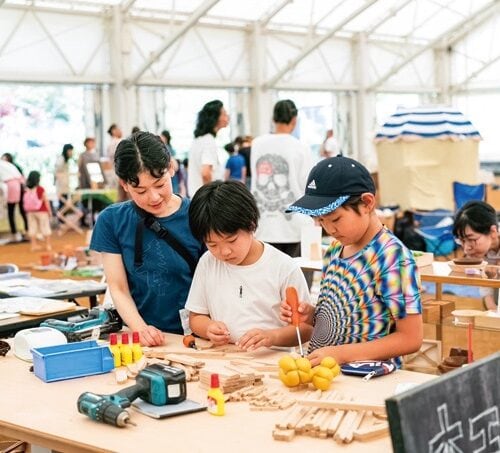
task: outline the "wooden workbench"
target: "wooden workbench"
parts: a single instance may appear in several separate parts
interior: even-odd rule
[[[138,425],[121,428],[97,423],[77,412],[76,403],[79,395],[86,390],[107,395],[123,388],[115,383],[113,373],[51,383],[45,383],[28,371],[29,364],[21,361],[9,353],[7,357],[0,357],[0,381],[2,392],[0,408],[0,434],[64,452],[145,452],[166,451],[191,453],[210,451],[238,453],[261,451],[285,452],[302,451],[329,452],[334,449],[350,452],[386,453],[391,450],[391,442],[388,436],[368,442],[355,442],[339,447],[333,440],[296,436],[292,442],[273,441],[272,433],[275,423],[283,417],[284,411],[251,412],[246,402],[226,402],[226,416],[216,417],[204,412],[158,420],[149,418],[130,409],[131,419]],[[384,398],[394,394],[397,384],[426,382],[436,376],[404,371],[397,372],[365,382],[358,378],[340,375],[334,382],[334,389],[368,403],[382,403]],[[206,390],[201,389],[198,382],[188,383],[188,398],[204,403],[206,396]],[[255,357],[273,361],[282,356],[283,352],[262,350],[251,354]],[[170,335],[168,345],[179,351],[187,351],[180,344],[181,337]],[[263,385],[276,388],[284,388],[279,380],[266,377]],[[303,396],[298,392],[297,397]]]
[[[420,275],[422,281],[431,282],[436,284],[436,300],[442,300],[442,284],[448,284],[494,288],[500,288],[500,279],[490,279],[480,276],[471,276],[458,272],[452,272],[452,271],[446,262],[440,262],[434,261],[432,265],[419,268]]]

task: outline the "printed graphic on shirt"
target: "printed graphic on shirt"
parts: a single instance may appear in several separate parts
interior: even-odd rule
[[[253,194],[254,195],[260,212],[269,211],[277,211],[283,213],[286,219],[291,220],[291,213],[285,213],[285,209],[295,200],[293,193],[290,188],[290,177],[288,164],[284,158],[280,156],[271,154],[266,154],[258,159],[256,165],[256,175],[253,176],[256,178],[256,189]]]
[[[160,296],[165,296],[169,294],[169,285],[173,283],[172,276],[168,270],[168,261],[172,259],[171,252],[167,247],[150,242],[146,244],[143,252],[144,260],[151,260],[150,262],[158,263],[156,269],[147,269],[144,265],[138,268],[136,273],[147,281],[147,286],[151,291]]]
[[[383,337],[394,331],[396,319],[404,318],[408,314],[416,314],[421,312],[420,284],[415,262],[411,255],[390,232],[383,229],[365,248],[350,258],[341,259],[342,245],[335,241],[325,255],[325,259],[330,263],[323,278],[315,314],[314,329],[310,344],[310,351],[321,347],[364,342]]]

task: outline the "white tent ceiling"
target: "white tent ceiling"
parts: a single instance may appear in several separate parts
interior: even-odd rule
[[[109,118],[127,127],[137,123],[138,110],[145,116],[149,101],[138,87],[191,87],[236,88],[250,94],[242,102],[249,106],[250,125],[254,134],[268,129],[271,93],[281,90],[312,90],[347,94],[344,100],[353,117],[353,146],[362,154],[368,147],[374,114],[374,96],[378,93],[417,93],[434,102],[448,103],[457,94],[478,91],[497,91],[500,68],[500,0],[167,0],[0,0],[0,82],[51,83],[83,84],[110,88]]]
[[[364,63],[363,87],[372,90],[436,91],[442,89],[436,76],[437,62],[434,52],[449,51],[452,80],[448,88],[455,91],[490,83],[499,67],[500,48],[496,34],[499,11],[498,0],[252,0],[0,0],[0,80],[61,81],[91,83],[114,83],[118,74],[128,86],[137,84],[156,85],[241,86],[256,87],[256,72],[260,72],[258,82],[263,88],[290,87],[313,89],[359,89],[360,79],[353,70],[361,41],[363,47]],[[466,38],[480,40],[483,46],[471,46]],[[263,54],[258,69],[254,68],[259,51]]]

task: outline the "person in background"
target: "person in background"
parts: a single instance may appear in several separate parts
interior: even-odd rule
[[[71,192],[70,185],[70,161],[72,160],[74,148],[72,144],[65,144],[61,154],[56,161],[55,172],[55,182],[56,190],[59,201],[59,208],[63,207]]]
[[[189,152],[188,185],[188,193],[192,197],[201,186],[215,180],[219,172],[220,163],[215,138],[219,130],[225,127],[229,124],[229,116],[224,108],[223,103],[218,100],[214,100],[204,105],[202,109],[198,114],[196,126],[194,133],[195,138]]]
[[[234,141],[234,145],[239,155],[243,157],[245,161],[246,173],[246,179],[245,183],[248,189],[251,190],[251,176],[252,178],[251,169],[251,149],[252,137],[249,135],[245,136],[238,136]]]
[[[79,189],[92,189],[92,181],[87,166],[87,164],[95,162],[100,164],[98,154],[96,150],[96,145],[95,138],[91,137],[87,137],[84,141],[85,150],[79,157],[78,163],[79,183]],[[80,221],[82,227],[87,227],[92,226],[94,213],[89,211],[89,200],[82,202],[82,209],[84,213]]]
[[[320,150],[320,157],[323,158],[334,157],[339,154],[339,146],[337,140],[334,136],[334,131],[331,129],[327,130],[325,139],[322,144]]]
[[[46,195],[46,191],[40,184],[40,180],[41,174],[37,171],[31,171],[28,176],[26,183],[26,193],[24,199],[24,206],[28,216],[29,234],[31,242],[31,251],[41,250],[37,243],[37,238],[39,235],[43,236],[45,244],[45,250],[51,251],[51,229],[50,225],[51,209],[50,203]]]
[[[224,180],[237,180],[245,184],[246,178],[246,169],[245,162],[244,158],[237,153],[235,146],[231,143],[229,143],[224,146],[224,148],[230,156],[226,163],[225,173]]]
[[[285,299],[285,291],[288,286],[294,286],[303,300],[310,300],[307,284],[300,268],[290,257],[255,238],[254,233],[258,225],[259,213],[254,199],[246,187],[239,181],[214,181],[200,188],[193,197],[189,210],[191,230],[197,239],[206,243],[208,250],[201,258],[193,279],[186,306],[190,313],[190,326],[194,333],[210,340],[216,345],[235,343],[245,350],[253,350],[261,347],[290,346],[296,343],[296,327],[285,325],[279,318],[281,301]],[[310,326],[301,326],[302,338],[307,341],[311,332]]]
[[[122,139],[123,134],[122,131],[119,126],[113,123],[109,128],[107,132],[110,136],[111,140],[107,148],[107,156],[108,156],[110,160],[113,160],[116,149],[118,144]]]
[[[183,159],[181,163],[180,170],[183,176],[183,179],[186,192],[185,196],[189,198],[190,196],[188,190],[188,170],[189,160],[187,157]]]
[[[1,159],[5,162],[9,163],[11,167],[7,167],[5,177],[3,180],[7,186],[7,201],[9,225],[13,240],[18,241],[22,240],[21,234],[17,231],[17,227],[15,219],[15,208],[17,204],[19,207],[19,211],[23,220],[25,232],[28,233],[28,220],[24,209],[23,202],[24,192],[25,188],[24,184],[25,180],[23,174],[22,168],[14,161],[12,154],[8,153],[4,153]],[[17,172],[13,169],[17,169]]]
[[[140,332],[141,345],[149,346],[160,345],[165,341],[162,332],[183,333],[179,311],[184,308],[192,278],[191,268],[186,259],[167,242],[145,225],[144,216],[158,222],[161,229],[165,229],[180,242],[195,263],[204,250],[204,246],[191,235],[188,217],[189,200],[173,194],[171,180],[173,173],[169,155],[159,137],[147,132],[138,132],[120,142],[115,153],[114,166],[120,183],[132,200],[110,205],[100,213],[93,231],[90,248],[101,253],[107,283],[115,306],[123,320],[131,330]]]
[[[482,201],[470,201],[463,206],[455,215],[453,226],[453,234],[457,239],[457,243],[461,246],[466,257],[483,259],[487,261],[489,265],[500,266],[500,247],[499,228],[495,209],[487,203]],[[497,310],[498,296],[498,288],[480,288],[480,292],[483,298],[483,302],[486,309],[491,310]],[[496,271],[497,277],[500,277],[497,268],[491,268]]]
[[[305,195],[290,205],[289,210],[311,216],[334,238],[323,259],[323,268],[318,301],[315,307],[306,303],[299,303],[300,321],[313,326],[308,356],[313,366],[319,364],[324,357],[331,356],[340,364],[353,361],[395,359],[396,365],[401,366],[400,356],[418,351],[421,346],[423,337],[422,311],[419,273],[413,254],[392,232],[384,227],[375,213],[375,185],[367,169],[355,160],[339,156],[322,160],[311,170],[305,186]],[[282,320],[291,323],[291,309],[285,302],[281,304]]]
[[[174,157],[171,161],[174,171],[174,175],[172,179],[173,192],[182,196],[186,196],[185,183],[183,177],[182,172],[180,172],[180,165],[179,161],[175,158],[176,153],[171,144],[171,136],[169,130],[163,130],[160,134],[160,138],[165,145],[171,157]]]
[[[274,133],[260,136],[253,140],[251,157],[252,193],[256,199],[261,216],[261,220],[256,235],[257,239],[267,242],[292,257],[300,256],[301,228],[312,224],[311,219],[301,214],[290,214],[285,211],[290,204],[302,194],[308,173],[312,166],[311,150],[291,134],[297,123],[298,110],[292,100],[281,100],[275,104],[273,114],[275,129]]]
[[[164,130],[160,133],[160,137],[162,141],[165,145],[171,156],[175,156],[175,151],[172,147],[171,142],[171,136],[169,131],[168,130]]]
[[[96,150],[96,143],[95,138],[91,137],[87,137],[84,141],[85,150],[79,157],[78,163],[79,181],[79,189],[91,189],[91,181],[87,166],[88,163],[96,162],[99,163],[99,158],[98,154]]]

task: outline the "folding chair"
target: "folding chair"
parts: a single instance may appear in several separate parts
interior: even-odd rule
[[[437,209],[429,211],[419,211],[421,210],[412,211],[413,218],[418,227],[424,227],[435,226],[439,224],[448,217],[453,221],[453,212],[449,210],[443,209]]]
[[[453,193],[455,204],[455,208],[457,211],[466,203],[470,201],[485,201],[486,195],[486,184],[471,185],[458,182],[454,180],[453,185]]]
[[[448,225],[444,226],[433,226],[417,228],[414,230],[424,239],[426,246],[426,251],[431,252],[436,256],[444,256],[446,257],[455,252],[457,245],[454,237],[452,233],[452,225]]]
[[[61,224],[58,233],[59,237],[64,234],[71,229],[79,233],[79,234],[83,234],[83,230],[80,228],[79,223],[80,219],[84,215],[81,209],[78,208],[73,202],[71,195],[66,199],[61,197],[60,200],[64,203],[63,207],[58,210],[56,214],[57,218],[61,221]]]

